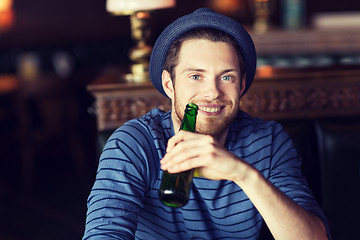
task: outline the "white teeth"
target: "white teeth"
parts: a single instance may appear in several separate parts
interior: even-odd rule
[[[204,107],[200,107],[199,109],[203,111],[213,113],[219,111],[220,111],[221,108],[217,107],[216,108]]]

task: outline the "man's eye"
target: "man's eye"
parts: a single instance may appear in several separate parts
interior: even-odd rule
[[[201,76],[199,75],[191,75],[190,78],[196,80],[200,80],[201,78]]]
[[[222,75],[221,80],[228,81],[232,80],[232,77],[228,75],[224,76],[223,77]]]

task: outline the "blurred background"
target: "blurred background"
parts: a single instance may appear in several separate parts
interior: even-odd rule
[[[138,41],[131,36],[130,17],[124,13],[114,14],[106,11],[106,0],[0,0],[0,200],[0,239],[9,240],[32,239],[81,239],[85,227],[86,201],[95,177],[98,158],[103,144],[99,139],[99,128],[94,95],[88,90],[88,86],[101,76],[112,74],[130,63],[129,50]],[[340,28],[348,28],[359,36],[360,22],[360,0],[315,0],[311,1],[281,0],[178,0],[175,7],[160,9],[152,12],[149,24],[150,33],[147,40],[151,46],[161,31],[173,20],[200,7],[211,7],[240,21],[254,36],[255,44],[262,41],[268,31],[280,34],[288,34],[315,29]],[[354,50],[340,51],[310,55],[280,53],[275,56],[271,51],[271,45],[259,46],[259,67],[270,66],[281,68],[320,66],[328,68],[351,65],[352,69],[360,69],[360,49],[354,41]],[[342,237],[341,233],[337,233],[338,239],[351,239]],[[359,188],[351,190],[358,196]],[[314,192],[319,189],[314,183]],[[360,175],[360,166],[356,166]]]

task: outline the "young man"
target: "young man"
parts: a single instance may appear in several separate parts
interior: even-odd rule
[[[141,118],[130,121],[115,131],[108,141],[101,156],[96,180],[88,200],[88,211],[84,239],[258,239],[263,225],[267,225],[275,239],[327,239],[329,235],[327,221],[311,193],[301,173],[298,155],[288,136],[279,124],[254,118],[239,109],[240,98],[247,91],[253,80],[256,67],[256,53],[251,38],[239,23],[227,17],[215,13],[208,9],[199,9],[193,13],[180,18],[168,26],[159,37],[154,47],[150,64],[150,74],[153,84],[162,94],[166,94],[171,100],[172,110],[166,113],[156,108]],[[188,204],[181,208],[168,208],[157,199],[163,170],[174,173],[197,168],[200,177],[194,178]],[[199,107],[196,129],[196,133],[178,131],[186,103],[195,102]]]

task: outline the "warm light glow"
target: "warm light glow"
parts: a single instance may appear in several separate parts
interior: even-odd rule
[[[0,12],[5,11],[6,11],[11,8],[12,4],[12,0],[0,0]]]
[[[19,83],[15,75],[0,75],[0,94],[4,94],[9,93],[15,90],[19,87]]]
[[[213,0],[212,3],[212,8],[220,12],[233,12],[237,11],[243,7],[242,5],[244,5],[243,0]]]
[[[106,7],[107,11],[116,14],[130,14],[134,12],[141,11],[147,11],[159,9],[170,8],[175,6],[176,2],[175,0],[107,0],[106,5]]]
[[[14,20],[14,13],[12,7],[13,1],[11,0],[0,0],[0,29],[1,31],[9,29],[13,24]]]
[[[257,68],[257,73],[256,73],[258,77],[269,77],[273,75],[273,69],[274,71],[273,67],[272,67],[268,65],[264,65]]]

